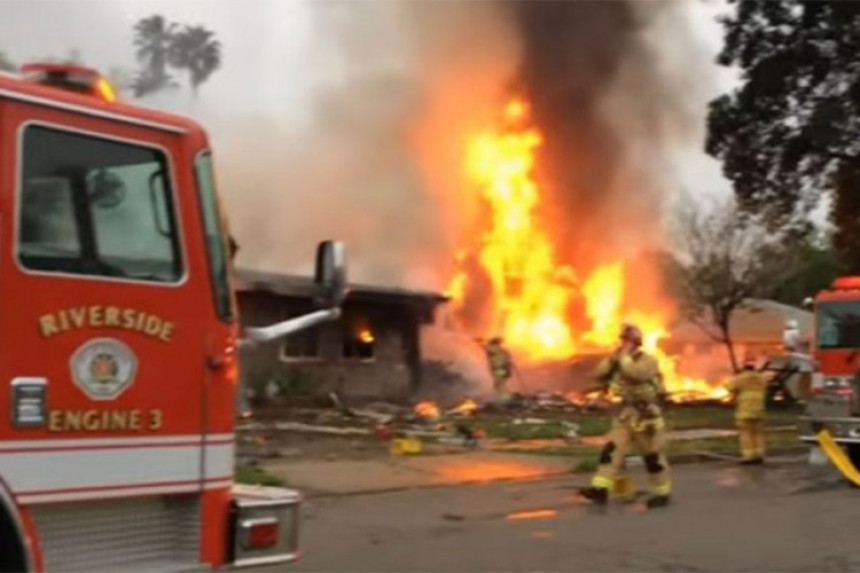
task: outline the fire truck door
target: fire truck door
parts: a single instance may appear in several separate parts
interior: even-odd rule
[[[205,358],[206,316],[211,316],[209,289],[205,278],[205,261],[198,233],[191,160],[184,157],[183,135],[169,130],[18,101],[8,101],[0,131],[2,142],[3,164],[15,167],[0,173],[2,207],[0,279],[0,338],[5,349],[0,360],[0,381],[14,397],[10,422],[0,425],[0,442],[27,443],[31,452],[14,466],[0,450],[0,472],[23,502],[41,502],[103,495],[199,491],[208,477],[203,470]]]

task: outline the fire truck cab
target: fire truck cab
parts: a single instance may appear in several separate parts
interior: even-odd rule
[[[237,343],[240,337],[228,249],[228,231],[215,185],[212,156],[204,129],[188,119],[118,103],[111,87],[96,71],[76,66],[44,64],[25,66],[21,75],[0,75],[0,413],[0,571],[125,571],[135,569],[166,571],[284,562],[297,558],[299,493],[290,490],[235,486],[233,480]],[[321,311],[243,335],[254,342],[266,341],[337,316],[344,291],[345,271],[343,245],[326,241],[316,255]]]
[[[848,456],[856,467],[860,467],[860,388],[855,387],[855,375],[860,368],[860,277],[840,277],[835,279],[830,288],[819,292],[811,302],[814,310],[815,330],[813,353],[816,369],[812,377],[812,395],[808,402],[806,416],[801,419],[801,437],[806,443],[815,444],[817,428],[826,427],[831,433],[835,441],[847,450]]]

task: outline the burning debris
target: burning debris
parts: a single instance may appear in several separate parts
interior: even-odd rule
[[[436,403],[431,401],[422,401],[414,406],[414,413],[421,419],[433,422],[439,420],[441,416],[441,412],[440,409]]]
[[[479,409],[479,405],[472,399],[468,399],[453,408],[449,409],[446,413],[450,415],[470,416],[476,413]]]

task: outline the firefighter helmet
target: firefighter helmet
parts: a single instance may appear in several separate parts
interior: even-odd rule
[[[637,346],[642,346],[643,337],[641,329],[637,326],[631,323],[625,323],[622,328],[620,336],[621,340],[625,342],[629,342]]]

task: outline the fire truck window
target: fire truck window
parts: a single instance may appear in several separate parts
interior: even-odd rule
[[[22,216],[20,224],[20,242],[47,253],[69,253],[77,258],[81,255],[81,248],[75,223],[74,208],[71,189],[67,180],[58,178],[34,178],[27,181],[22,198]]]
[[[817,344],[819,348],[853,348],[860,347],[860,302],[845,302],[822,303],[819,307],[819,312],[817,324]]]
[[[183,273],[174,207],[171,197],[166,158],[162,152],[147,147],[31,125],[24,131],[18,257],[26,268],[43,271],[104,276],[154,282],[177,282]]]
[[[210,272],[216,309],[219,316],[222,320],[231,321],[234,316],[233,301],[229,281],[229,266],[227,248],[228,243],[225,232],[215,184],[211,155],[206,154],[199,157],[196,166],[196,170],[199,198],[201,205]]]

